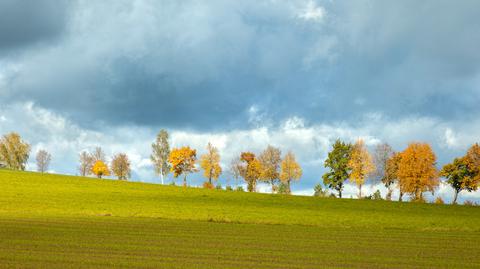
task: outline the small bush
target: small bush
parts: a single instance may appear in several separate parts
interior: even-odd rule
[[[226,190],[229,191],[233,191],[233,188],[230,186],[226,186]]]
[[[314,192],[313,196],[318,197],[328,197],[329,195],[329,193],[327,189],[323,190],[322,185],[320,184],[316,184],[314,188]]]
[[[214,185],[208,182],[204,182],[203,184],[203,188],[208,189],[214,189]]]
[[[238,186],[236,189],[236,191],[244,192],[244,190],[242,186]]]
[[[380,190],[377,190],[374,194],[373,192],[372,199],[375,200],[383,200],[381,196],[381,194]]]
[[[282,194],[289,194],[290,192],[287,185],[283,183],[280,183],[279,187],[278,188],[277,193]]]
[[[463,205],[468,206],[478,206],[478,204],[473,202],[474,201],[467,200],[465,201],[464,201]]]
[[[222,188],[221,184],[217,184],[215,188],[218,190],[222,190]]]
[[[440,197],[437,197],[434,202],[436,204],[444,204],[444,200]]]
[[[172,186],[176,186],[175,182],[173,181],[169,184]]]
[[[333,193],[332,193],[328,196],[331,198],[337,198],[337,196]]]

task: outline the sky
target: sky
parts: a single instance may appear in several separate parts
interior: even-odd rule
[[[470,145],[480,141],[480,33],[480,2],[475,0],[449,1],[439,0],[371,1],[365,0],[343,1],[298,0],[292,1],[262,0],[229,1],[219,0],[186,0],[182,1],[144,0],[123,1],[1,0],[0,5],[0,135],[14,130],[33,146],[28,169],[35,170],[34,154],[41,148],[52,153],[51,173],[77,174],[78,153],[101,146],[109,156],[121,152],[126,152],[132,161],[133,180],[159,183],[149,159],[151,144],[162,127],[170,132],[172,147],[190,145],[203,155],[208,141],[220,149],[225,172],[220,181],[224,184],[229,177],[228,164],[232,158],[247,150],[259,153],[269,144],[295,153],[304,170],[303,178],[292,186],[295,194],[311,195],[325,170],[323,163],[333,141],[338,138],[350,142],[362,138],[371,150],[379,143],[388,142],[396,150],[401,151],[412,141],[429,142],[437,153],[438,167],[464,154]],[[442,184],[436,194],[449,201],[454,197],[451,188]],[[480,193],[461,192],[460,200],[480,200]],[[347,184],[344,197],[354,196],[357,192],[354,186]],[[192,185],[200,185],[203,179],[200,173],[191,176]],[[379,189],[384,193],[382,186],[372,183],[366,188],[367,194]],[[260,191],[268,191],[267,186],[260,186]]]

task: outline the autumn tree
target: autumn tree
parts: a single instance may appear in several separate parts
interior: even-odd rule
[[[16,133],[12,132],[3,136],[0,140],[0,161],[4,163],[7,168],[15,170],[24,170],[29,157],[30,149],[30,145],[21,139],[20,135]]]
[[[387,161],[385,169],[385,173],[384,177],[381,181],[385,184],[384,185],[389,187],[386,198],[387,200],[391,200],[392,191],[393,191],[391,187],[396,182],[399,188],[399,201],[402,201],[405,191],[402,186],[399,182],[398,172],[399,162],[400,164],[401,155],[400,153],[394,152],[390,158]]]
[[[345,180],[349,179],[350,169],[348,163],[350,158],[352,147],[351,143],[344,143],[338,139],[334,144],[332,150],[328,153],[328,157],[325,161],[324,166],[330,170],[323,175],[323,181],[325,185],[332,189],[338,191],[339,198],[343,197],[342,196],[342,192]]]
[[[279,180],[280,176],[280,164],[282,160],[281,157],[281,153],[280,149],[272,146],[268,145],[266,149],[259,155],[258,159],[261,163],[262,171],[260,177],[260,179],[271,184],[272,193],[275,193],[277,189],[277,184]]]
[[[164,183],[164,178],[167,177],[170,171],[171,167],[168,161],[170,153],[169,139],[169,135],[167,131],[162,129],[158,134],[154,143],[152,143],[152,153],[150,157],[155,169],[155,173],[160,176],[162,185]]]
[[[257,181],[261,175],[262,169],[260,161],[256,158],[255,154],[250,152],[242,152],[240,158],[243,164],[240,170],[242,178],[243,177],[247,184],[247,190],[250,192],[255,192],[256,190],[256,185]]]
[[[80,173],[81,176],[86,176],[92,173],[92,168],[95,162],[95,161],[92,155],[85,151],[84,151],[79,154],[79,165],[78,169]]]
[[[238,185],[238,180],[241,176],[242,165],[242,161],[240,157],[236,157],[231,160],[229,168],[229,172],[232,176],[235,182],[235,187],[239,186]]]
[[[367,149],[363,141],[364,140],[359,139],[353,146],[351,151],[350,156],[348,163],[348,168],[351,170],[349,179],[355,183],[359,187],[359,192],[358,197],[361,198],[362,196],[362,187],[365,183],[366,180],[371,174],[375,169],[375,167],[372,158]]]
[[[196,154],[196,150],[186,146],[187,147],[175,148],[170,152],[169,158],[169,162],[171,165],[171,170],[174,174],[174,179],[182,175],[184,176],[183,184],[186,188],[187,184],[187,174],[197,171],[195,164],[197,159]]]
[[[281,169],[280,178],[283,184],[285,184],[287,189],[286,190],[287,193],[291,193],[291,188],[290,184],[292,180],[298,180],[301,178],[302,174],[302,169],[300,165],[296,160],[295,156],[292,152],[288,152],[285,156],[281,163]]]
[[[204,171],[204,175],[208,180],[208,182],[211,186],[212,182],[212,179],[217,180],[222,172],[222,169],[220,165],[220,155],[217,148],[215,147],[210,143],[208,143],[207,148],[207,153],[202,155],[200,158],[200,165]]]
[[[439,184],[438,176],[438,172],[435,166],[436,162],[436,156],[428,143],[410,143],[406,150],[401,153],[401,157],[398,166],[399,187],[412,196],[415,201],[423,201],[423,193],[426,191],[430,191],[433,193],[435,189]]]
[[[375,149],[374,156],[375,171],[374,174],[376,181],[382,182],[387,189],[386,200],[391,200],[392,193],[393,191],[392,187],[394,182],[387,172],[387,165],[388,161],[393,157],[394,152],[391,146],[387,143],[383,143],[377,145]]]
[[[461,158],[455,158],[453,162],[444,166],[443,167],[440,173],[440,175],[446,178],[448,183],[455,191],[454,195],[453,204],[456,204],[459,193],[463,190],[470,192],[472,191],[476,191],[479,185],[480,181],[480,177],[477,176],[475,172],[469,165],[469,161],[466,156]]]
[[[127,180],[131,175],[131,167],[130,169],[131,164],[126,153],[119,153],[113,157],[111,165],[111,169],[114,175],[120,180]]]
[[[48,151],[42,149],[37,152],[36,157],[37,171],[43,173],[47,171],[51,160],[51,154],[47,152]]]
[[[108,176],[110,175],[110,171],[107,165],[103,161],[99,160],[96,160],[92,168],[92,173],[98,177],[98,178],[102,178],[102,176]]]

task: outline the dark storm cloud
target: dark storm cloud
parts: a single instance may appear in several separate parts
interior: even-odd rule
[[[75,4],[71,22],[62,21],[56,13],[46,19],[42,29],[23,37],[25,43],[38,41],[53,35],[67,25],[68,35],[56,46],[42,50],[34,49],[15,60],[21,67],[5,75],[8,84],[3,94],[11,100],[32,100],[38,105],[55,111],[83,125],[91,126],[132,124],[200,129],[225,129],[246,127],[251,107],[259,107],[266,116],[274,121],[294,115],[302,117],[312,123],[339,119],[354,122],[357,116],[370,112],[380,112],[394,119],[410,115],[423,115],[445,118],[478,113],[479,87],[480,54],[475,53],[480,44],[479,20],[480,1],[403,1],[399,2],[367,1],[340,2],[306,1],[283,2],[269,1],[111,1],[90,1]],[[36,15],[24,28],[29,29],[42,15]]]
[[[66,26],[68,6],[68,1],[54,0],[2,0],[0,3],[0,54],[6,52],[14,51],[36,43],[49,41],[56,38],[61,35]]]

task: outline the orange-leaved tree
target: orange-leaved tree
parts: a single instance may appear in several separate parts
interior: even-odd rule
[[[261,163],[260,162],[256,157],[254,153],[248,152],[242,152],[240,158],[241,159],[243,164],[240,170],[241,174],[242,178],[243,177],[247,184],[247,190],[250,192],[255,192],[256,190],[256,185],[257,181],[261,175],[262,169]]]
[[[222,169],[220,165],[220,155],[217,148],[215,147],[210,143],[208,143],[207,148],[207,153],[203,154],[200,158],[200,165],[204,171],[204,176],[208,179],[208,183],[211,187],[212,181],[212,179],[217,180],[221,174],[222,173]]]
[[[182,174],[184,177],[183,184],[186,188],[187,184],[187,175],[197,171],[195,164],[197,159],[196,154],[196,150],[192,149],[188,146],[178,148],[174,148],[170,153],[169,158],[169,162],[171,165],[171,170],[174,174],[174,178],[178,178]]]
[[[97,160],[94,164],[92,168],[92,173],[98,177],[98,178],[102,178],[102,176],[109,176],[110,174],[109,168],[108,167],[103,161],[99,160]]]
[[[433,192],[439,186],[438,172],[435,166],[436,164],[436,157],[430,145],[426,143],[410,143],[408,147],[401,153],[401,157],[398,164],[398,170],[399,186],[405,193],[409,193],[415,201],[423,201],[423,193],[427,191]]]
[[[369,153],[363,141],[364,140],[359,139],[353,146],[348,163],[348,166],[351,170],[349,179],[355,183],[359,187],[359,192],[358,197],[361,198],[362,196],[362,187],[365,183],[366,179],[375,171],[375,166],[372,157]]]

